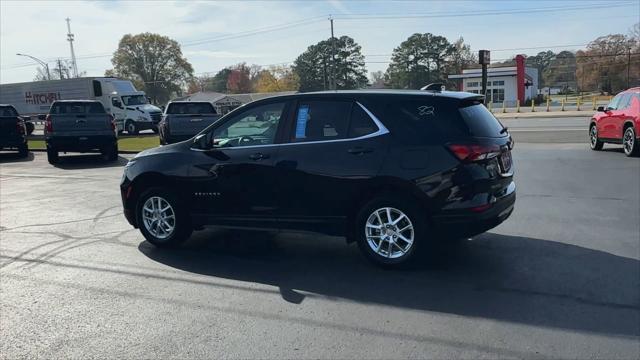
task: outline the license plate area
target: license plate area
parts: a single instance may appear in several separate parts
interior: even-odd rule
[[[503,151],[499,157],[499,164],[502,175],[509,174],[511,173],[512,164],[512,160],[511,151],[507,149]]]

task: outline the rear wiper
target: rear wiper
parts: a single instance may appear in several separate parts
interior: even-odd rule
[[[503,128],[500,132],[500,134],[503,134],[507,132],[508,131],[508,127],[503,127]]]

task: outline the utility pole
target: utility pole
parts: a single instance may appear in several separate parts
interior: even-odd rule
[[[332,90],[336,90],[336,86],[335,67],[335,43],[334,32],[333,19],[330,14],[329,21],[330,19],[331,31],[331,45],[332,55],[331,74],[331,78],[330,87]]]
[[[626,89],[630,88],[630,72],[631,54],[631,47],[628,47],[628,56],[627,73],[627,84]]]
[[[62,66],[62,62],[59,58],[57,61],[59,76],[60,79],[64,79]]]
[[[78,76],[78,72],[75,54],[73,44],[74,38],[74,34],[71,33],[70,24],[70,18],[66,18],[67,26],[68,30],[67,39],[68,40],[70,44],[70,48],[73,74],[76,79]]]
[[[488,76],[487,72],[488,72],[487,68],[490,63],[490,50],[479,50],[479,62],[482,66],[481,89],[484,100],[485,105],[487,101],[487,80]]]

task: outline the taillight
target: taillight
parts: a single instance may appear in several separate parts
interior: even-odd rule
[[[27,134],[26,133],[25,123],[20,119],[19,118],[16,124],[16,129],[19,134],[23,135]]]
[[[500,147],[496,145],[465,144],[449,144],[448,147],[457,158],[462,161],[466,162],[470,162],[482,160],[491,158],[500,155]]]
[[[114,131],[116,130],[116,124],[115,119],[113,115],[109,115],[110,119],[110,120],[111,129]]]
[[[53,128],[50,114],[47,114],[45,120],[45,128],[46,132],[53,132]]]

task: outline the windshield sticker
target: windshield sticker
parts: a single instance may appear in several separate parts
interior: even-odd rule
[[[299,108],[297,118],[295,136],[296,139],[302,139],[306,138],[306,126],[309,119],[309,105],[301,105]]]
[[[432,106],[427,106],[426,105],[418,107],[418,111],[420,116],[433,115],[434,115],[434,107]]]

